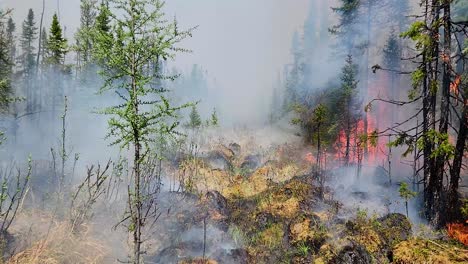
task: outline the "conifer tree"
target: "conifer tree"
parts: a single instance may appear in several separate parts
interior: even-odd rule
[[[76,42],[75,48],[77,53],[78,58],[77,59],[79,68],[89,63],[91,59],[92,41],[92,33],[97,15],[95,6],[96,2],[95,0],[81,0],[80,9],[81,14],[80,19],[80,27],[77,32],[75,36]]]
[[[193,129],[200,128],[202,124],[202,120],[200,115],[198,111],[196,106],[194,105],[191,110],[189,117],[189,120],[186,126]]]
[[[352,142],[351,141],[353,132],[355,131],[357,123],[360,117],[360,104],[359,104],[357,87],[358,81],[356,77],[358,73],[356,64],[354,64],[352,56],[348,55],[345,65],[342,70],[341,81],[341,89],[340,108],[341,118],[340,125],[344,132],[345,136],[345,154],[344,161],[346,166],[350,164],[351,146]]]
[[[32,72],[33,68],[35,64],[35,55],[36,57],[35,49],[33,43],[37,38],[37,29],[33,10],[29,9],[27,17],[23,22],[22,27],[22,31],[20,41],[20,45],[22,52],[20,58],[22,70],[24,75],[29,76]]]
[[[37,99],[36,94],[32,85],[32,79],[36,62],[36,56],[35,49],[33,43],[37,37],[37,28],[35,25],[34,17],[34,13],[32,9],[29,9],[27,17],[22,24],[22,32],[20,38],[21,55],[19,56],[21,71],[23,79],[23,84],[24,94],[26,95],[27,105],[26,110],[29,114],[32,111]]]
[[[12,66],[13,68],[16,55],[16,48],[15,37],[16,25],[11,17],[10,16],[7,22],[6,34],[9,50],[10,61],[12,62],[11,68]]]
[[[219,126],[219,120],[218,115],[216,109],[217,108],[214,108],[212,113],[211,116],[210,121],[211,125],[215,127]]]
[[[58,20],[57,14],[54,14],[52,22],[50,29],[49,36],[47,40],[47,58],[46,60],[48,64],[53,65],[64,65],[65,54],[67,53],[67,40],[63,37],[62,33],[62,29],[60,24]]]
[[[38,55],[42,64],[45,64],[46,62],[49,51],[48,47],[47,46],[48,38],[48,34],[46,28],[44,28],[46,27],[42,28],[40,42],[40,48],[38,51]],[[37,61],[36,62],[37,64]]]
[[[5,19],[10,10],[4,11],[0,9],[0,112],[5,112],[9,105],[10,99],[9,99],[12,93],[11,88],[11,67],[13,63],[11,60],[10,51],[10,46],[8,38],[7,29],[7,25]]]
[[[187,51],[176,46],[180,41],[191,35],[191,31],[180,31],[176,21],[169,23],[164,19],[164,2],[159,0],[108,0],[109,6],[101,5],[97,26],[101,27],[110,25],[109,31],[104,27],[96,31],[93,43],[93,56],[102,68],[101,73],[105,80],[105,84],[102,88],[101,92],[112,90],[116,92],[122,100],[122,104],[103,110],[103,113],[110,115],[108,136],[114,139],[113,144],[124,148],[132,146],[133,150],[133,163],[132,176],[133,184],[129,185],[128,198],[128,206],[125,217],[128,221],[128,230],[133,236],[133,253],[132,262],[137,264],[142,261],[142,256],[141,246],[144,241],[142,230],[148,220],[148,215],[144,212],[157,212],[156,193],[147,193],[148,189],[144,186],[154,186],[157,182],[148,182],[148,178],[142,175],[146,161],[150,158],[150,143],[160,136],[166,137],[174,132],[179,123],[175,120],[177,111],[181,108],[172,106],[169,99],[165,95],[166,89],[159,87],[152,87],[151,83],[158,78],[163,78],[159,72],[145,70],[148,66],[156,62],[173,59],[178,52]],[[109,15],[110,23],[104,20],[102,14]],[[109,10],[116,10],[110,14]]]

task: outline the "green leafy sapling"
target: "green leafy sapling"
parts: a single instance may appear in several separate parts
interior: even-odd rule
[[[409,200],[410,200],[415,197],[416,197],[417,193],[412,191],[408,188],[408,184],[406,182],[402,182],[400,185],[399,192],[400,197],[405,201],[406,216],[409,218],[408,205]]]

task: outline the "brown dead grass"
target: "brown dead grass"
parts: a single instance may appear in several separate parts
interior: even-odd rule
[[[68,223],[59,223],[52,227],[47,238],[35,242],[32,246],[10,258],[7,263],[10,264],[79,264],[87,264],[102,263],[109,250],[104,246],[102,242],[94,239],[89,235],[90,229],[87,227],[83,227],[83,231],[80,236],[75,235],[70,232],[70,227]]]
[[[401,264],[418,264],[422,263],[435,264],[462,263],[468,263],[468,251],[449,244],[444,243],[439,241],[435,241],[415,238],[410,240],[399,243],[394,249],[394,263]]]

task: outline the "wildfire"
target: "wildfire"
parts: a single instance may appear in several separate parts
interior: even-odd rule
[[[458,96],[459,91],[458,88],[461,82],[461,76],[459,75],[457,75],[455,79],[450,85],[450,89],[451,93],[452,93],[456,96]]]
[[[316,159],[311,152],[310,152],[306,154],[304,158],[305,161],[311,164],[314,164],[316,161]]]
[[[448,224],[447,227],[448,235],[452,238],[459,241],[463,244],[467,246],[468,246],[468,225],[455,223],[450,223],[452,224]],[[468,224],[468,219],[466,223]]]

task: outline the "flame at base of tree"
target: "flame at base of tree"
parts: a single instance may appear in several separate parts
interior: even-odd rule
[[[468,219],[466,223],[467,224],[457,223],[452,223],[447,225],[447,231],[449,236],[454,239],[460,242],[466,246],[468,246]]]
[[[368,114],[367,116],[368,122],[367,131],[365,132],[365,127],[363,119],[358,120],[356,127],[353,128],[349,136],[349,164],[357,164],[360,160],[364,163],[371,165],[380,165],[386,158],[385,151],[387,142],[384,142],[384,139],[377,138],[375,144],[371,144],[371,135],[376,131],[377,125],[376,119],[372,115]],[[336,161],[344,161],[346,154],[346,135],[345,130],[341,130],[339,134],[338,138],[334,144],[335,155],[334,157]],[[367,149],[367,157],[363,156]]]

